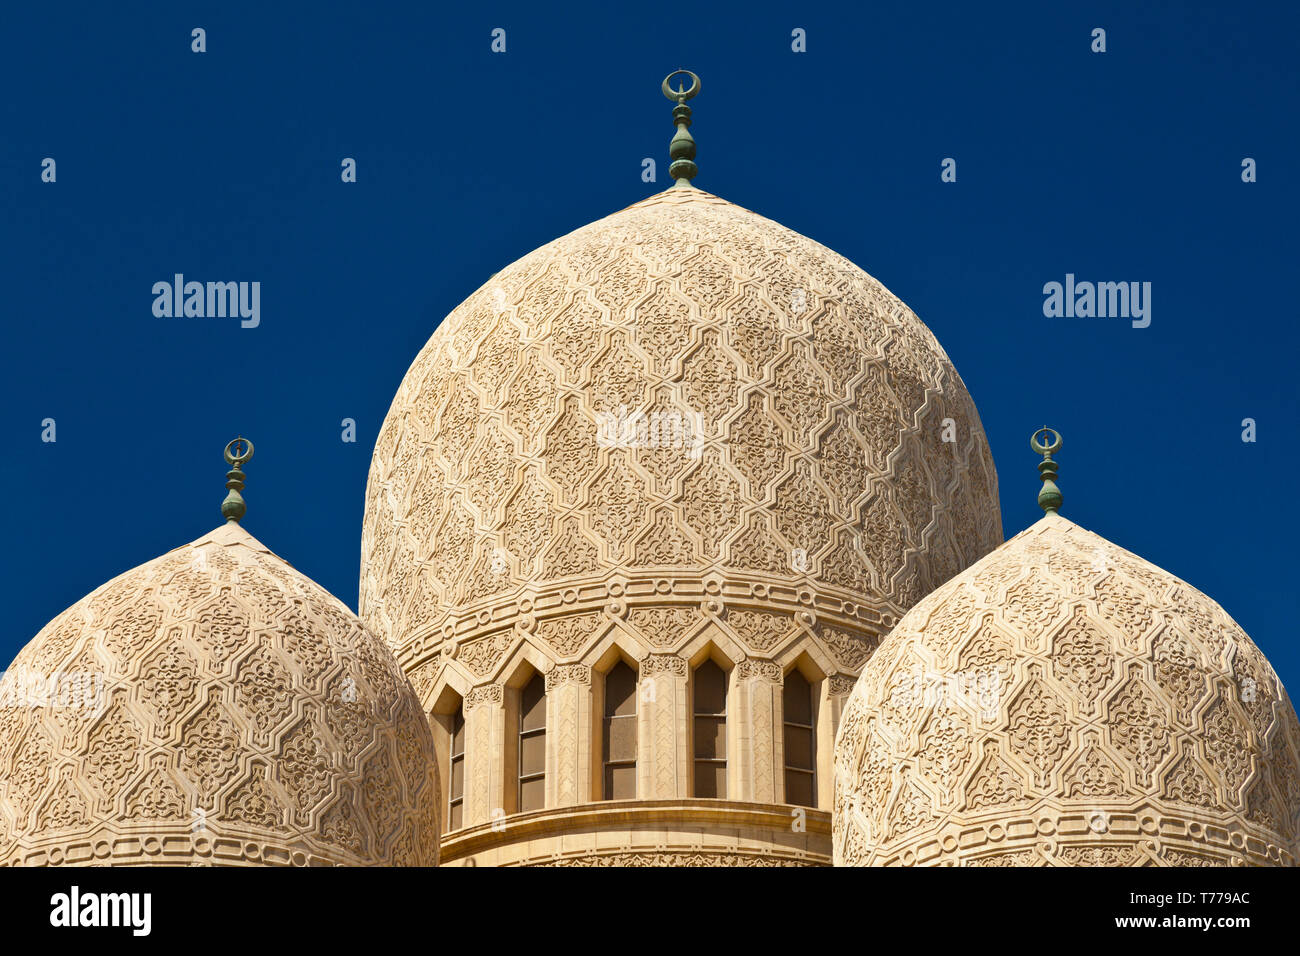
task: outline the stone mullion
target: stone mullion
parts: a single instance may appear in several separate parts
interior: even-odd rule
[[[546,807],[572,806],[590,801],[592,748],[592,692],[591,669],[587,664],[559,664],[546,674],[547,712],[547,750]]]
[[[829,738],[830,744],[833,746],[843,714],[846,709],[857,678],[850,675],[834,674],[828,678],[828,686],[827,690],[831,723]],[[818,739],[818,748],[822,748],[824,742],[820,733]]]
[[[671,655],[649,655],[640,662],[638,714],[638,799],[667,799],[684,797],[689,793],[690,753],[689,702],[687,698],[687,665],[684,659]]]
[[[834,674],[827,678],[827,703],[824,710],[819,709],[819,713],[826,713],[829,717],[829,727],[824,731],[819,725],[817,733],[817,795],[819,808],[828,809],[833,801],[834,749],[839,727],[858,677],[850,675]]]
[[[739,664],[737,670],[737,707],[734,711],[741,721],[736,738],[738,742],[736,785],[735,799],[765,803],[777,803],[783,789],[779,780],[782,756],[780,725],[782,708],[780,667],[775,662],[746,660]]]
[[[505,739],[505,712],[503,687],[497,683],[472,688],[465,700],[466,732],[464,826],[474,826],[490,822],[494,810],[505,806],[505,768],[503,759]]]

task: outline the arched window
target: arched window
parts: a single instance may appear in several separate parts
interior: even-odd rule
[[[518,808],[520,812],[545,808],[546,724],[546,705],[544,676],[540,673],[535,673],[530,681],[521,689],[519,698],[518,755]]]
[[[727,673],[712,660],[707,660],[695,670],[693,684],[694,796],[726,798],[727,794],[727,756],[726,731]]]
[[[604,772],[603,799],[634,799],[636,795],[637,717],[637,676],[633,669],[620,660],[605,676],[603,732]]]
[[[459,829],[463,824],[464,794],[465,728],[463,701],[451,716],[450,725],[448,809],[448,830]]]
[[[783,693],[784,719],[785,803],[790,804],[816,807],[814,709],[814,688],[796,668],[785,676]]]

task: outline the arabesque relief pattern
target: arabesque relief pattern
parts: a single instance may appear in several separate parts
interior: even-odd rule
[[[18,654],[0,689],[0,864],[51,865],[435,865],[438,857],[439,789],[430,728],[413,693],[388,649],[345,606],[232,523],[108,582],[54,619]]]
[[[787,640],[819,640],[846,676],[856,674],[877,640],[910,604],[1001,542],[994,468],[975,408],[961,380],[933,336],[905,305],[847,259],[769,220],[693,188],[675,187],[542,247],[494,276],[442,322],[407,374],[378,437],[367,490],[360,606],[366,624],[387,638],[418,687],[427,692],[449,659],[470,683],[490,681],[525,641],[553,662],[581,659],[615,621],[664,651],[715,620],[723,621],[747,654],[766,659]]]
[[[1295,865],[1300,807],[1300,723],[1279,679],[1258,648],[1217,603],[1163,570],[1058,516],[1048,516],[922,601],[907,614],[867,664],[844,712],[837,742],[833,842],[837,865]]]

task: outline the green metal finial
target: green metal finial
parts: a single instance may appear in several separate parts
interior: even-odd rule
[[[1037,498],[1039,506],[1048,514],[1057,514],[1064,498],[1055,482],[1058,471],[1058,464],[1051,456],[1062,448],[1061,434],[1045,426],[1031,436],[1031,448],[1043,456],[1043,461],[1039,463],[1038,468],[1043,484]],[[1050,434],[1053,440],[1050,445],[1039,441],[1039,435]]]
[[[225,446],[224,459],[233,467],[227,474],[226,488],[230,490],[221,507],[222,514],[228,521],[237,523],[246,513],[246,504],[240,493],[244,486],[245,475],[240,466],[253,457],[254,447],[251,441],[239,437]]]
[[[668,75],[662,83],[662,90],[665,96],[678,104],[672,112],[678,130],[669,144],[672,161],[668,170],[675,181],[674,186],[691,186],[690,180],[698,174],[698,167],[694,161],[696,145],[688,129],[691,124],[691,108],[684,104],[699,93],[701,86],[699,77],[691,71],[679,69]],[[683,88],[680,80],[675,91],[669,83],[675,76],[690,76],[692,82],[690,88]]]

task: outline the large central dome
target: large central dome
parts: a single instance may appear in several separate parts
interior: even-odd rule
[[[675,187],[541,247],[498,273],[447,317],[410,368],[380,431],[368,481],[359,613],[391,645],[433,719],[441,770],[451,782],[442,859],[482,865],[591,863],[829,864],[830,755],[840,708],[879,640],[913,603],[1001,543],[995,472],[973,402],[935,338],[905,305],[852,263],[801,235],[687,184],[674,161]],[[809,809],[792,842],[790,804]]]
[[[933,335],[900,300],[850,261],[785,227],[695,188],[680,184],[542,247],[502,270],[450,314],[414,361],[382,426],[370,473],[363,538],[360,615],[399,650],[408,669],[444,641],[520,614],[591,600],[587,584],[620,580],[630,604],[702,599],[704,581],[747,581],[743,596],[767,604],[818,608],[849,628],[827,644],[854,671],[865,655],[851,647],[857,631],[879,635],[914,602],[1001,542],[996,479],[984,433],[966,388]],[[506,650],[498,640],[474,654],[495,657]]]

